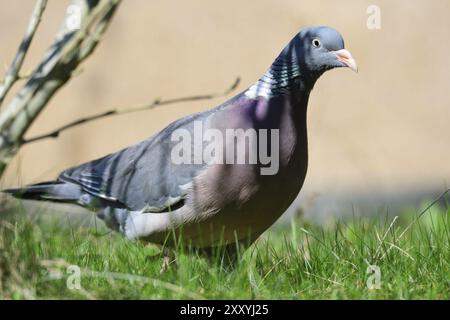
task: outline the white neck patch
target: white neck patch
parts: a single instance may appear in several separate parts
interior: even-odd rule
[[[265,74],[253,85],[244,93],[247,98],[254,99],[261,97],[268,99],[274,96],[274,90],[284,88],[288,88],[292,79],[298,77],[300,73],[298,65],[294,62],[295,63],[283,64],[281,69],[274,71],[273,66],[267,70]]]
[[[255,99],[258,97],[262,97],[266,99],[270,99],[273,95],[272,90],[272,83],[267,82],[259,80],[253,85],[244,93],[246,97],[251,99]]]

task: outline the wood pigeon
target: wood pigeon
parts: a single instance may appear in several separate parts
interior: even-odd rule
[[[179,119],[148,139],[96,160],[63,171],[56,180],[3,191],[18,198],[78,204],[94,212],[112,229],[120,232],[130,239],[139,239],[158,244],[174,244],[173,235],[182,236],[184,243],[195,248],[211,248],[219,246],[233,246],[236,242],[250,245],[281,216],[297,196],[303,184],[307,170],[308,157],[307,138],[307,108],[309,95],[317,79],[327,70],[346,66],[357,72],[356,62],[345,48],[343,39],[339,32],[329,27],[306,27],[291,40],[260,79],[248,89],[215,108]]]

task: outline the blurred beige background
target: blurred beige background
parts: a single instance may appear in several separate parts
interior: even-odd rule
[[[319,1],[280,0],[222,1],[200,0],[124,0],[104,40],[93,55],[83,66],[83,71],[57,94],[29,131],[28,137],[43,133],[77,118],[116,107],[125,107],[152,101],[157,97],[168,98],[225,90],[238,75],[243,79],[236,93],[251,85],[265,70],[290,39],[305,25],[329,25],[339,30],[360,67],[359,75],[345,70],[335,70],[322,77],[315,86],[309,105],[310,166],[302,197],[307,200],[317,195],[328,202],[342,193],[358,195],[416,193],[426,195],[429,190],[442,190],[450,183],[450,101],[449,97],[450,73],[449,55],[450,49],[450,2],[446,0]],[[46,140],[25,146],[9,168],[1,185],[8,186],[52,179],[63,169],[106,154],[146,138],[181,116],[210,108],[223,102],[225,98],[210,101],[187,103],[98,121],[66,131],[57,140]],[[0,64],[10,63],[25,29],[34,1],[30,0],[9,1],[0,0]],[[47,48],[60,24],[68,1],[51,0],[24,67],[25,71],[31,71]],[[366,8],[373,3],[381,8],[381,30],[368,30]]]

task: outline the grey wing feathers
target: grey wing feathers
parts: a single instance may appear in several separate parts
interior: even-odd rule
[[[101,158],[67,170],[61,173],[58,180],[74,183],[81,186],[85,192],[119,206],[124,206],[131,210],[142,210],[154,212],[160,212],[171,206],[175,205],[184,199],[192,179],[200,172],[205,164],[188,164],[176,165],[170,160],[172,146],[175,142],[171,142],[171,134],[178,127],[192,131],[194,120],[204,121],[211,112],[204,112],[195,114],[181,119],[173,123],[154,136],[137,144]]]

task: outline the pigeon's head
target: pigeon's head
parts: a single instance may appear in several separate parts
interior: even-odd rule
[[[334,29],[329,27],[321,26],[319,27],[309,27],[303,30],[296,35],[290,44],[296,59],[299,65],[301,73],[305,72],[312,76],[317,78],[324,72],[334,68],[347,67],[357,72],[357,65],[350,52],[345,49],[344,45],[344,41],[340,33]]]

